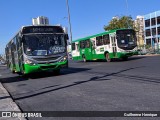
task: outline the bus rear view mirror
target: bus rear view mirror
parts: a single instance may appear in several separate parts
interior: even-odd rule
[[[65,37],[67,41],[69,39],[68,34],[65,34]]]

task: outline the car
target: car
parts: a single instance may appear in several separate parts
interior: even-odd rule
[[[0,61],[0,65],[5,65],[7,63],[4,61]]]

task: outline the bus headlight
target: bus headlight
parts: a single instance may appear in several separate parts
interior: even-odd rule
[[[29,59],[25,59],[24,62],[26,64],[35,65],[35,62]]]
[[[27,59],[23,61],[26,63],[24,64],[32,64],[34,62],[28,59]]]
[[[58,62],[63,62],[67,60],[67,56],[65,56]]]
[[[120,52],[124,52],[124,50],[120,49],[117,50]]]
[[[67,60],[67,56],[66,55],[63,59],[64,61]]]

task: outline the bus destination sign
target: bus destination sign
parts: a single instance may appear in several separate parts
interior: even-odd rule
[[[34,33],[63,33],[63,29],[61,27],[57,26],[31,26],[29,27],[24,27],[22,31],[23,34]]]

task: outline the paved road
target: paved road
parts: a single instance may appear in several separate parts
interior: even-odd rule
[[[109,63],[102,61],[87,62],[87,63],[71,61],[69,63],[69,69],[62,70],[60,76],[55,76],[51,73],[41,73],[26,77],[22,77],[15,74],[11,74],[10,71],[5,68],[0,70],[0,72],[3,84],[12,96],[15,101],[18,105],[24,111],[160,111],[160,56],[152,56],[146,57],[139,56],[130,58],[128,61],[116,61]],[[118,120],[122,119],[128,120],[129,118],[69,118],[61,118],[43,118],[48,120],[52,119],[59,120],[63,119],[66,120],[103,120],[109,119]],[[143,118],[135,118],[135,120],[140,120]],[[33,120],[30,117],[29,120]]]

